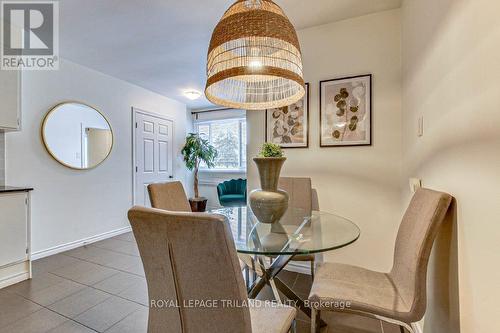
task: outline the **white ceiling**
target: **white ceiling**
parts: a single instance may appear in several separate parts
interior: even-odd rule
[[[60,0],[60,51],[62,57],[185,103],[191,108],[201,108],[211,106],[205,98],[194,101],[190,101],[182,95],[183,91],[193,89],[203,92],[204,87],[206,54],[212,31],[220,18],[233,1],[226,0]],[[298,30],[313,26],[376,12],[400,7],[402,0],[275,0],[283,8]]]

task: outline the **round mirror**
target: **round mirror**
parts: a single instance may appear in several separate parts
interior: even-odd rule
[[[64,166],[75,169],[90,169],[99,165],[108,157],[111,152],[113,144],[113,135],[110,124],[107,120],[99,111],[94,108],[84,104],[75,102],[70,102],[57,105],[47,114],[43,122],[42,129],[42,136],[44,144],[47,150],[52,157]]]

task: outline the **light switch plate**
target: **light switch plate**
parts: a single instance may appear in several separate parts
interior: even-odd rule
[[[424,134],[424,120],[423,116],[421,116],[418,118],[417,131],[417,135],[418,137],[422,137]]]
[[[409,183],[410,187],[410,191],[411,189],[412,193],[414,193],[420,188],[422,187],[422,180],[417,178],[410,178]]]

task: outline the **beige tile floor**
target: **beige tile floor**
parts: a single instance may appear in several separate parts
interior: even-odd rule
[[[141,262],[136,244],[132,234],[129,233],[60,254],[38,260],[33,263],[34,278],[0,290],[0,333],[79,333],[100,332],[123,333],[146,333],[148,312],[147,287]],[[326,331],[330,333],[365,333],[382,332],[381,322],[352,315],[327,315],[323,316],[328,325]],[[284,271],[279,276],[302,297],[307,297],[311,284],[311,278],[305,275]],[[309,320],[304,314],[299,313],[297,323],[297,331],[301,333],[310,332]],[[384,323],[384,333],[399,333],[399,328]],[[265,289],[258,298],[262,299],[271,298],[271,290]]]

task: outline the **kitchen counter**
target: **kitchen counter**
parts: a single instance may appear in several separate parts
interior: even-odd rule
[[[0,193],[17,192],[26,192],[33,191],[33,188],[27,187],[20,187],[4,186],[0,186]]]

